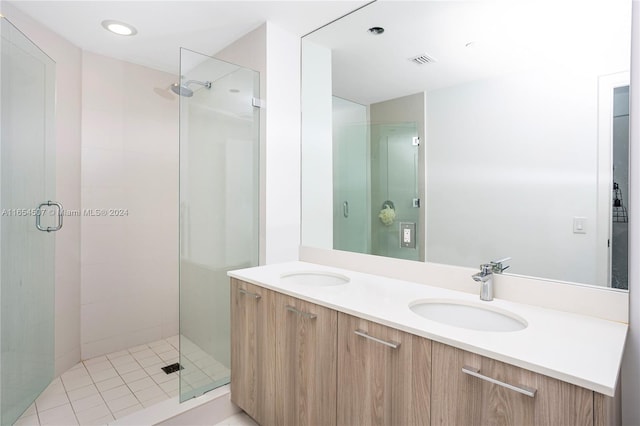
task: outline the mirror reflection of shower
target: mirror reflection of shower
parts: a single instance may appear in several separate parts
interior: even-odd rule
[[[177,83],[171,84],[171,90],[176,94],[180,96],[189,97],[193,97],[194,91],[188,87],[192,84],[200,85],[208,89],[210,89],[212,85],[211,81],[206,81],[204,82],[196,80],[189,80],[182,84]]]
[[[628,289],[628,226],[627,201],[629,197],[629,85],[624,85],[613,89],[612,148],[612,176],[611,217],[611,234],[609,243],[611,263],[611,288]]]

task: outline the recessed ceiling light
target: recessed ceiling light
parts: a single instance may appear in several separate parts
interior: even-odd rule
[[[126,36],[132,36],[137,34],[137,30],[131,25],[120,21],[112,20],[105,20],[100,24],[107,30],[116,34]]]
[[[385,32],[384,28],[380,27],[372,27],[368,29],[369,33],[370,33],[373,35],[379,35]]]

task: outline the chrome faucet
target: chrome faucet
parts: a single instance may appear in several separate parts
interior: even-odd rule
[[[505,258],[493,261],[490,261],[491,268],[494,273],[501,273],[505,270],[509,268],[509,266],[503,266],[503,263],[507,261],[511,260],[511,257],[507,257]]]
[[[480,282],[481,286],[480,295],[480,299],[484,301],[489,301],[493,300],[493,275],[492,266],[490,263],[480,265],[481,271],[471,276],[476,282]]]
[[[476,282],[480,282],[481,286],[480,295],[480,299],[484,301],[493,301],[493,279],[494,273],[500,274],[510,266],[503,266],[503,263],[511,259],[510,256],[499,260],[493,261],[487,264],[480,265],[480,272],[477,273],[471,276]]]

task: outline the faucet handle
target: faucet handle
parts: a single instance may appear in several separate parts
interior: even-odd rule
[[[491,269],[493,273],[501,273],[505,270],[509,268],[511,266],[504,266],[503,268],[503,263],[507,261],[511,260],[511,257],[505,257],[505,258],[493,261],[490,262]]]
[[[481,264],[480,267],[481,275],[487,275],[491,273],[492,273],[493,268],[493,264],[491,263],[487,263],[489,264]]]

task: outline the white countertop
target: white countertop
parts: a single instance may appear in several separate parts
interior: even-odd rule
[[[346,313],[514,365],[613,397],[621,364],[628,325],[621,323],[496,299],[490,302],[481,302],[479,296],[432,286],[303,262],[290,262],[231,271],[227,274],[232,277]],[[426,319],[412,312],[408,307],[410,303],[425,299],[454,299],[475,304],[486,304],[491,307],[506,310],[525,319],[528,325],[525,329],[513,332],[497,332],[479,331],[451,326]],[[333,272],[350,277],[350,282],[344,285],[326,286],[313,286],[288,283],[281,279],[281,274],[296,272],[318,271]]]

